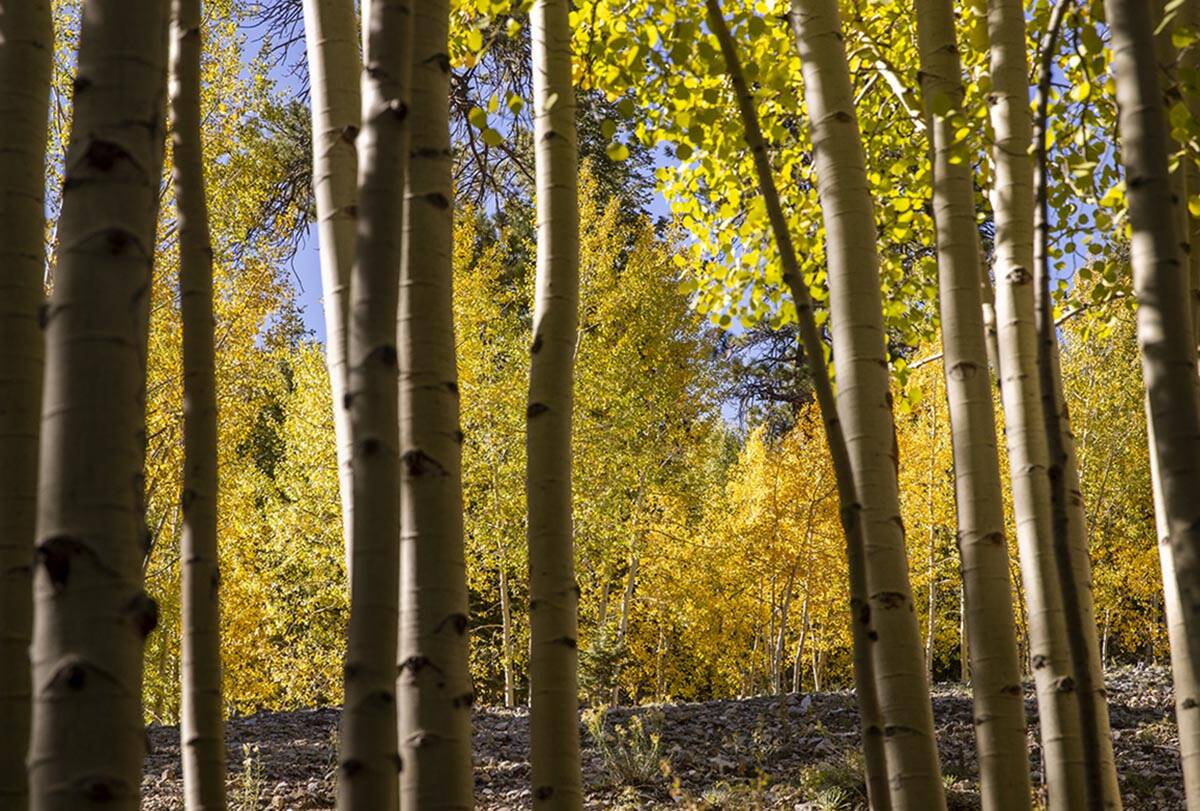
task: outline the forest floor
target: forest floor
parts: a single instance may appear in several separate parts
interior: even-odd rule
[[[821,811],[861,808],[864,801],[853,693],[841,691],[608,710],[599,740],[595,716],[584,718],[584,779],[587,808],[802,809]],[[229,721],[227,731],[230,809],[333,809],[337,708],[264,713]],[[1129,809],[1183,809],[1184,803],[1169,670],[1156,667],[1124,667],[1107,674],[1112,728],[1125,805]],[[478,809],[528,809],[528,716],[525,710],[483,707],[474,717],[475,789]],[[951,809],[975,808],[979,805],[970,695],[962,685],[942,684],[932,690],[939,744]],[[155,810],[182,808],[178,729],[156,726],[148,729],[151,751],[142,781],[143,808]],[[1032,730],[1036,724],[1036,707],[1031,685],[1026,686],[1026,703]],[[1040,768],[1040,748],[1031,734],[1030,748],[1035,780]]]

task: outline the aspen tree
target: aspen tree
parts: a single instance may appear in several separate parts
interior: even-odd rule
[[[465,809],[473,805],[470,720],[473,696],[468,667],[468,607],[464,560],[459,409],[452,306],[453,195],[449,111],[450,62],[448,52],[449,8],[448,0],[432,0],[413,5],[410,134],[399,306],[401,503],[401,620],[398,682],[401,759],[401,807],[407,809]]]
[[[856,684],[865,751],[869,795],[872,808],[937,809],[945,806],[917,624],[913,611],[902,538],[897,569],[886,570],[880,564],[893,562],[897,551],[882,544],[873,551],[868,545],[869,518],[856,487],[852,457],[844,435],[807,286],[801,274],[775,185],[753,100],[717,0],[706,0],[709,24],[718,41],[735,91],[767,212],[779,250],[784,280],[791,293],[834,466],[840,509],[847,542]],[[885,738],[884,729],[889,727],[900,734]]]
[[[398,803],[399,748],[396,709],[396,666],[399,600],[400,478],[396,331],[408,124],[407,87],[411,63],[411,10],[408,0],[370,0],[367,57],[364,65],[357,252],[350,281],[348,339],[348,385],[343,407],[349,412],[352,458],[352,502],[356,505],[350,527],[352,560],[342,723],[338,806],[344,809],[394,809]]]
[[[535,808],[582,808],[582,782],[579,751],[577,667],[578,593],[574,571],[572,503],[572,396],[579,296],[578,174],[569,8],[568,0],[535,0],[530,11],[533,83],[537,224],[537,268],[526,430],[526,478],[530,591],[530,738],[531,784]]]
[[[38,441],[42,374],[42,340],[37,321],[44,277],[44,173],[53,33],[49,0],[0,0],[0,147],[0,730],[0,806],[17,810],[27,806],[28,793],[25,764],[30,728],[30,669],[28,651],[33,624],[31,584],[36,514]]]
[[[1139,342],[1165,517],[1192,666],[1200,665],[1200,498],[1200,401],[1187,281],[1180,256],[1177,217],[1169,214],[1180,202],[1172,195],[1168,164],[1168,140],[1161,94],[1157,81],[1150,4],[1128,0],[1106,0],[1107,17],[1112,34],[1122,160],[1126,176]]]
[[[894,807],[930,807],[938,793],[930,785],[929,775],[938,780],[936,745],[924,666],[911,671],[913,657],[924,659],[908,581],[904,531],[900,516],[896,452],[884,333],[874,213],[836,0],[795,0],[791,15],[799,46],[812,134],[817,182],[825,226],[833,352],[838,361],[838,405],[863,516],[870,617],[877,637],[873,644],[883,723],[897,733],[885,737]],[[1003,614],[997,614],[992,632],[1003,642]],[[1023,743],[1019,699],[1016,730]],[[980,771],[987,777],[990,764],[985,758]]]
[[[169,4],[163,0],[89,0],[83,7],[71,137],[66,156],[55,285],[46,316],[46,360],[39,487],[33,654],[34,711],[29,770],[33,807],[40,809],[137,809],[145,745],[141,700],[143,642],[157,622],[157,607],[142,589],[142,565],[147,534],[143,512],[144,400],[149,304],[164,136]]]
[[[218,456],[213,299],[213,253],[210,239],[203,165],[200,98],[202,42],[201,0],[172,0],[170,105],[173,169],[179,248],[179,280],[182,335],[184,412],[184,448],[181,539],[182,591],[181,739],[186,807],[190,810],[225,809],[225,744],[223,735],[217,531]]]
[[[1036,159],[1034,225],[1035,306],[1038,335],[1038,361],[1044,430],[1047,444],[1047,476],[1050,488],[1052,549],[1057,586],[1061,596],[1064,635],[1077,711],[1083,778],[1081,801],[1094,808],[1120,808],[1121,803],[1114,758],[1092,595],[1086,523],[1078,465],[1062,381],[1057,333],[1051,298],[1047,150],[1046,128],[1053,61],[1062,20],[1072,0],[1060,0],[1054,7],[1042,42],[1038,72],[1038,114],[1034,130],[1034,146]],[[1061,654],[1063,647],[1053,646]]]
[[[1078,808],[1083,801],[1083,775],[1077,697],[1070,685],[1065,622],[1055,560],[1050,485],[1047,473],[1049,454],[1043,417],[1034,290],[1034,173],[1031,152],[1033,123],[1028,103],[1029,89],[1024,13],[1018,0],[990,0],[988,14],[992,92],[989,101],[995,139],[992,152],[997,177],[991,195],[996,222],[995,259],[1002,399],[1005,411],[1009,463],[1023,583],[1029,603],[1028,634],[1039,708],[1045,779],[1052,808]]]
[[[1153,438],[1150,438],[1150,462],[1160,566],[1163,582],[1164,610],[1169,639],[1176,715],[1185,792],[1189,809],[1200,809],[1200,678],[1188,655],[1187,630],[1183,620],[1179,585],[1173,559]],[[1187,204],[1179,207],[1182,234],[1192,287],[1191,314],[1194,336],[1200,322],[1196,286],[1200,280],[1200,241],[1195,230],[1200,219],[1190,215]],[[1162,46],[1159,56],[1168,71],[1167,80],[1175,84],[1184,71],[1196,71],[1200,57],[1200,45],[1192,42],[1175,54],[1171,41],[1174,26],[1168,22],[1157,35]],[[1200,189],[1200,178],[1194,157],[1185,152],[1173,174],[1178,200],[1185,201]],[[1182,8],[1182,22],[1195,30],[1200,21],[1200,2],[1189,0]],[[1191,94],[1180,93],[1194,120],[1200,104]],[[1168,86],[1165,97],[1168,102],[1180,89]],[[1152,431],[1151,419],[1147,407],[1147,426]]]
[[[327,363],[331,384],[347,574],[352,567],[350,537],[353,515],[351,470],[352,460],[349,412],[343,405],[348,383],[347,356],[347,325],[349,318],[349,288],[356,247],[357,160],[355,142],[361,124],[360,53],[354,0],[303,0],[305,39],[310,82],[312,121],[313,185],[317,216]]]

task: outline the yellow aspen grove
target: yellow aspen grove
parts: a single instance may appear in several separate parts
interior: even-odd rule
[[[931,808],[939,796],[927,776],[939,779],[936,748],[924,666],[910,671],[914,653],[921,657],[919,635],[908,581],[904,532],[900,514],[896,451],[884,333],[874,213],[836,0],[796,0],[791,8],[805,82],[818,186],[825,226],[833,352],[838,364],[838,406],[863,516],[870,618],[876,637],[873,646],[883,724],[893,732],[885,737],[894,808]],[[981,772],[987,781],[992,763],[983,757],[991,747],[981,747]],[[1003,626],[998,622],[992,633],[1003,638]],[[1023,743],[1023,723],[1016,724]]]
[[[218,453],[213,300],[213,252],[210,240],[202,154],[200,79],[202,47],[200,0],[172,0],[170,107],[173,169],[179,248],[179,279],[183,353],[184,440],[181,549],[182,581],[181,745],[187,809],[198,811],[225,808],[225,750],[223,720],[217,534]]]
[[[869,795],[873,807],[944,809],[945,802],[918,629],[912,604],[902,537],[898,551],[879,543],[874,549],[869,545],[863,505],[855,483],[853,463],[842,428],[806,281],[802,277],[775,185],[752,97],[717,0],[706,0],[710,28],[718,39],[739,106],[764,201],[798,319],[802,340],[833,461],[841,513],[847,541],[856,687],[863,735]],[[897,552],[901,558],[897,568],[888,570]],[[884,735],[889,728],[901,734]],[[907,605],[908,611],[893,610]]]
[[[402,766],[400,792],[403,809],[470,809],[473,805],[470,718],[473,694],[468,667],[468,608],[463,539],[460,424],[452,306],[453,189],[448,107],[450,74],[448,48],[449,4],[444,0],[416,3],[412,20],[410,135],[398,323],[400,388],[401,528],[401,618],[398,685]]]
[[[143,642],[157,623],[157,607],[142,588],[142,563],[146,550],[143,461],[145,448],[143,413],[150,288],[163,151],[166,96],[168,3],[163,0],[90,0],[83,5],[72,132],[66,156],[55,285],[46,316],[46,361],[39,482],[33,659],[34,706],[29,771],[32,806],[39,809],[137,809],[146,742],[141,701]]]
[[[31,584],[36,515],[37,469],[42,372],[42,342],[37,313],[43,299],[44,253],[44,173],[53,30],[49,0],[5,0],[0,3],[0,121],[5,122],[0,133],[0,730],[0,807],[18,810],[27,806],[25,759],[29,738],[31,684],[28,651],[33,624]]]
[[[990,0],[988,14],[991,82],[990,111],[995,137],[993,151],[996,179],[991,193],[996,222],[995,253],[1002,400],[1005,408],[1008,454],[1023,585],[1029,606],[1028,623],[1029,648],[1037,692],[1045,778],[1051,808],[1077,808],[1083,800],[1083,779],[1077,701],[1069,676],[1062,602],[1055,559],[1047,443],[1042,410],[1034,288],[1034,174],[1030,148],[1032,144],[1032,118],[1028,104],[1029,86],[1024,11],[1018,0]]]
[[[579,591],[575,580],[572,508],[572,455],[573,371],[577,339],[579,272],[578,166],[568,0],[535,0],[530,12],[533,87],[537,225],[537,265],[529,385],[526,415],[526,477],[530,606],[530,743],[531,785],[535,808],[580,809],[583,801],[578,726],[577,648]]]
[[[1051,643],[1051,652],[1061,657],[1065,649],[1069,664],[1070,688],[1075,694],[1083,778],[1081,801],[1091,808],[1121,808],[1091,588],[1091,572],[1086,523],[1078,463],[1063,386],[1050,277],[1050,245],[1046,127],[1053,56],[1059,31],[1071,0],[1061,0],[1053,9],[1041,46],[1038,82],[1038,116],[1033,134],[1036,159],[1034,225],[1035,305],[1039,342],[1039,377],[1047,450],[1047,476],[1050,486],[1052,552],[1057,586],[1061,598],[1065,644]],[[1061,690],[1068,682],[1059,682]]]
[[[363,69],[363,129],[360,135],[358,240],[357,255],[350,281],[348,339],[348,385],[344,405],[349,413],[352,454],[352,501],[355,505],[350,530],[352,559],[342,722],[338,806],[344,809],[395,808],[398,802],[399,755],[396,710],[396,665],[399,599],[400,487],[396,330],[408,124],[407,88],[410,63],[411,8],[407,0],[371,0],[368,57]]]
[[[312,125],[313,186],[317,217],[327,364],[330,378],[336,438],[342,520],[345,538],[347,569],[351,569],[350,535],[353,518],[349,413],[343,403],[348,381],[346,350],[350,278],[355,259],[356,234],[357,164],[355,141],[361,125],[360,55],[358,31],[353,0],[303,0],[305,37],[310,86]]]

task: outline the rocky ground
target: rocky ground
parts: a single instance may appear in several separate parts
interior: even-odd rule
[[[848,691],[610,710],[604,717],[602,734],[596,716],[584,714],[584,772],[588,808],[763,808],[832,810],[862,808],[861,766],[853,696]],[[231,810],[333,808],[337,709],[325,708],[298,712],[268,713],[232,720],[227,727]],[[1123,668],[1108,675],[1112,726],[1126,809],[1183,809],[1184,802],[1168,670],[1144,668]],[[474,741],[477,807],[484,809],[517,809],[530,807],[527,758],[528,718],[524,710],[482,708],[476,711]],[[969,692],[960,685],[938,685],[933,692],[942,762],[952,808],[978,808],[977,781]],[[152,727],[149,731],[151,750],[143,780],[144,809],[182,808],[178,730],[172,727]],[[1035,779],[1040,765],[1040,750],[1033,736],[1029,744]],[[1025,695],[1031,724],[1036,724],[1036,708],[1031,687]]]

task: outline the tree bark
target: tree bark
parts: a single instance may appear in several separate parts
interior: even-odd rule
[[[833,464],[847,552],[855,680],[863,737],[869,800],[873,808],[943,808],[945,803],[933,734],[932,713],[920,659],[919,632],[912,606],[902,539],[898,551],[885,534],[875,542],[873,562],[867,563],[869,529],[886,510],[887,484],[890,475],[892,498],[896,490],[892,432],[888,430],[886,450],[856,442],[857,462],[868,467],[882,463],[891,470],[873,484],[885,488],[880,496],[863,481],[860,488],[871,498],[861,500],[855,480],[855,465],[844,434],[807,285],[802,277],[776,188],[752,97],[717,0],[706,0],[709,24],[718,39],[736,96],[767,212],[794,305]],[[805,49],[833,43],[831,59],[845,61],[835,10],[826,0],[824,6],[794,5],[793,16],[805,64],[820,63]],[[857,416],[891,425],[884,367],[884,385],[878,401],[861,394],[864,406],[853,410]],[[859,323],[870,341],[880,343],[870,362],[879,365],[882,351],[882,327],[875,331]],[[815,73],[817,78],[848,84],[848,70]],[[877,260],[872,246],[862,259],[872,268]],[[828,138],[814,127],[814,144]],[[901,734],[884,738],[884,724]],[[853,123],[853,108],[838,113]],[[888,524],[898,519],[898,508],[885,519]],[[863,283],[865,296],[878,283]],[[811,115],[813,122],[825,123],[825,115]],[[863,306],[865,318],[874,318],[870,307]],[[852,327],[834,321],[835,330]],[[861,140],[854,138],[851,145],[861,150]],[[856,360],[847,356],[846,365],[853,368]],[[889,800],[889,781],[896,789]],[[850,382],[842,388],[843,393],[855,386]],[[841,241],[831,236],[831,248]],[[870,579],[868,569],[880,576]]]
[[[899,513],[897,462],[885,346],[874,214],[836,2],[832,0],[799,0],[793,4],[793,22],[799,44],[812,132],[819,191],[825,224],[833,347],[839,365],[838,410],[846,429],[848,451],[864,519],[867,580],[875,666],[885,737],[893,807],[930,809],[945,806],[919,631],[909,584],[904,532]]]
[[[163,0],[90,0],[83,8],[71,138],[66,155],[55,286],[46,316],[46,376],[42,417],[33,652],[34,710],[29,772],[32,806],[43,810],[137,809],[145,744],[141,699],[143,642],[157,622],[157,606],[143,589],[142,564],[147,538],[144,509],[144,403],[150,294],[164,142],[169,4]]]
[[[1120,808],[1121,803],[1113,751],[1092,595],[1086,521],[1074,441],[1063,389],[1050,280],[1047,145],[1045,134],[1053,60],[1059,28],[1069,0],[1055,6],[1041,48],[1038,94],[1038,117],[1033,136],[1036,159],[1034,225],[1035,306],[1037,319],[1039,380],[1044,430],[1047,443],[1047,476],[1050,488],[1052,547],[1056,585],[1061,595],[1067,655],[1077,711],[1083,776],[1083,800],[1089,808]]]
[[[1054,548],[1048,445],[1042,405],[1043,399],[1034,293],[1034,175],[1031,151],[1033,124],[1028,103],[1029,87],[1024,14],[1021,3],[1010,0],[990,0],[988,20],[991,45],[991,115],[995,137],[993,157],[997,176],[991,199],[996,218],[995,270],[1001,359],[1001,392],[1006,418],[1006,434],[1023,583],[1029,602],[1028,622],[1031,658],[1037,691],[1045,776],[1050,802],[1056,808],[1078,807],[1083,801],[1083,766],[1077,694],[1072,690],[1063,600]]]
[[[32,569],[35,535],[38,449],[43,351],[37,313],[42,303],[45,268],[44,225],[44,175],[53,38],[50,0],[6,0],[0,3],[0,121],[5,122],[0,140],[0,730],[0,805],[18,811],[29,804],[25,760],[30,735],[31,691],[29,652],[32,630]]]
[[[473,806],[470,713],[474,699],[468,666],[468,606],[463,538],[460,423],[452,303],[453,193],[448,111],[450,68],[448,52],[449,8],[448,0],[430,0],[413,6],[409,165],[407,179],[398,332],[400,361],[401,555],[401,620],[398,682],[402,768],[400,783],[402,809],[468,809]]]
[[[1121,143],[1121,159],[1125,169],[1132,248],[1134,290],[1138,303],[1137,320],[1144,381],[1148,393],[1162,503],[1179,590],[1180,605],[1193,669],[1200,669],[1200,499],[1195,498],[1200,489],[1200,381],[1196,374],[1196,351],[1192,329],[1188,283],[1179,249],[1178,218],[1167,214],[1182,202],[1173,198],[1168,168],[1168,137],[1154,54],[1151,4],[1134,0],[1106,0],[1107,17],[1112,36]]]
[[[201,106],[202,0],[173,0],[171,50],[171,113],[174,178],[179,248],[179,280],[183,354],[184,444],[181,551],[182,574],[181,733],[185,802],[189,811],[205,811],[225,808],[225,754],[221,674],[218,546],[218,421],[216,392],[213,296],[213,259],[204,176]]]
[[[351,531],[353,524],[352,450],[348,410],[343,406],[348,384],[347,351],[350,279],[355,260],[357,228],[357,159],[355,143],[361,125],[360,44],[353,0],[303,0],[306,49],[309,73],[312,120],[313,186],[316,207],[327,364],[332,395],[345,555],[348,577],[352,568]]]
[[[531,782],[535,808],[581,808],[582,782],[579,750],[577,673],[578,591],[574,569],[571,444],[573,369],[577,336],[579,272],[577,177],[578,169],[571,56],[570,4],[565,0],[535,0],[530,11],[532,49],[537,223],[537,269],[526,434],[531,646],[530,676],[531,682],[530,734]]]
[[[961,109],[964,95],[951,0],[918,0],[916,10],[921,70],[921,90],[933,165],[933,206],[939,273],[939,300],[944,356],[943,360],[954,458],[958,540],[965,598],[967,632],[984,805],[989,808],[1011,807],[1015,803],[1028,803],[1029,783],[1023,698],[1011,592],[996,432],[980,289],[983,282],[970,163],[957,153],[953,113]]]
[[[400,479],[396,328],[402,246],[404,188],[409,142],[407,93],[411,61],[411,9],[408,0],[369,0],[368,58],[364,66],[357,249],[350,281],[347,362],[348,379],[343,408],[347,411],[351,444],[351,502],[356,505],[350,525],[350,613],[345,660],[338,805],[342,809],[395,808],[398,802],[399,753],[395,674],[399,609]]]

